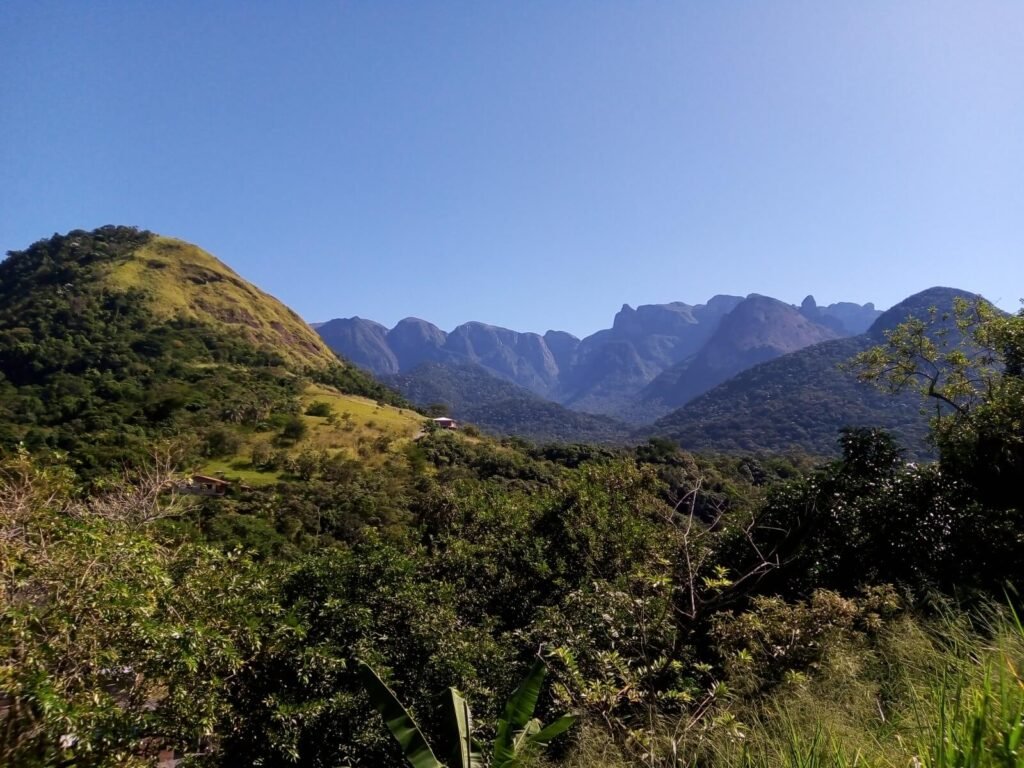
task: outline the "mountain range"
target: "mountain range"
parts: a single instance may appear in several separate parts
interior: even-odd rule
[[[955,299],[984,300],[975,294],[953,288],[934,287],[911,296],[883,313],[872,305],[843,302],[820,307],[810,295],[798,307],[757,293],[744,297],[720,295],[698,305],[674,303],[621,308],[611,326],[581,340],[563,331],[528,334],[478,323],[466,323],[447,333],[421,319],[407,318],[391,329],[360,318],[335,319],[317,328],[326,343],[342,355],[373,372],[415,403],[445,403],[454,415],[499,433],[513,433],[537,439],[643,440],[653,435],[666,437],[689,449],[719,451],[800,451],[823,455],[835,453],[837,432],[844,426],[878,426],[896,433],[912,457],[932,454],[927,439],[929,418],[918,397],[907,393],[892,395],[860,382],[845,364],[862,351],[885,342],[885,333],[910,317],[926,319],[932,311],[951,312]]]
[[[934,308],[940,316],[953,308],[955,300],[984,301],[981,296],[954,288],[934,287],[910,296],[878,317],[864,334],[815,344],[765,363],[750,367],[656,422],[653,428],[643,431],[672,439],[685,447],[724,451],[766,450],[774,452],[800,450],[824,455],[834,451],[836,434],[843,427],[882,427],[897,435],[912,456],[929,456],[932,448],[927,444],[928,420],[919,397],[913,393],[887,393],[859,381],[845,366],[854,356],[885,341],[885,334],[909,318],[927,319]]]
[[[622,307],[609,327],[581,339],[563,331],[550,330],[544,334],[525,333],[477,322],[466,322],[447,333],[424,319],[406,318],[390,329],[376,322],[358,317],[336,319],[315,326],[317,331],[332,350],[378,376],[402,375],[397,385],[410,392],[422,363],[478,367],[487,373],[572,410],[612,417],[635,425],[651,422],[748,367],[819,342],[863,333],[881,313],[871,304],[838,303],[819,307],[810,295],[799,307],[753,293],[747,297],[718,295],[701,304],[674,303]]]

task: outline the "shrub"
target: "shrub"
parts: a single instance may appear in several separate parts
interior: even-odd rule
[[[203,451],[206,456],[211,457],[229,456],[237,453],[241,446],[241,440],[237,434],[225,429],[214,429],[205,436],[203,447]]]
[[[309,416],[322,417],[328,417],[332,415],[333,411],[329,403],[321,401],[317,401],[310,404],[304,413]]]
[[[308,427],[301,417],[297,416],[291,416],[285,423],[282,429],[281,436],[286,440],[292,442],[296,442],[304,437],[308,431]]]

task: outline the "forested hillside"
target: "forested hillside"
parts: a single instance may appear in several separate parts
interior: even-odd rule
[[[927,440],[929,419],[935,412],[937,401],[926,403],[909,391],[884,393],[860,381],[850,364],[856,355],[886,341],[886,334],[907,320],[928,321],[935,343],[955,343],[960,337],[953,321],[956,301],[985,302],[980,296],[956,289],[936,287],[912,295],[878,317],[864,335],[815,344],[744,371],[656,422],[644,435],[653,433],[676,440],[687,449],[723,451],[785,451],[800,450],[823,456],[836,454],[834,436],[841,427],[881,427],[898,436],[913,457],[934,457],[934,448]]]
[[[97,472],[148,455],[155,439],[171,439],[193,456],[227,454],[244,432],[279,430],[301,410],[301,395],[313,381],[343,392],[398,404],[400,398],[359,370],[340,361],[292,311],[244,281],[213,257],[189,244],[126,227],[105,227],[92,232],[78,231],[39,242],[0,263],[0,441],[9,451],[22,441],[29,450],[61,450],[84,472]]]

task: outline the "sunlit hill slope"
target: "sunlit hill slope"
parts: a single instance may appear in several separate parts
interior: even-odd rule
[[[32,450],[70,453],[84,475],[95,475],[145,455],[157,444],[170,444],[195,467],[238,467],[251,462],[252,449],[267,444],[281,458],[308,451],[352,455],[369,442],[384,451],[393,440],[411,437],[423,422],[398,395],[337,357],[299,316],[197,246],[132,228],[107,226],[90,232],[79,230],[38,242],[0,262],[0,445],[13,450],[20,442]],[[304,412],[313,401],[322,401],[338,419],[351,413],[346,423],[326,428]],[[306,431],[297,429],[295,421],[308,421]]]

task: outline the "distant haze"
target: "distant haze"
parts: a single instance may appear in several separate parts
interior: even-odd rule
[[[590,0],[501,3],[199,3],[46,3],[10,0],[0,29],[0,249],[18,249],[53,233],[111,223],[135,225],[197,243],[312,321],[359,314],[391,326],[411,314],[449,330],[468,318],[525,331],[566,330],[583,337],[602,327],[621,304],[697,303],[717,293],[770,295],[796,305],[809,293],[823,306],[838,301],[874,302],[881,310],[930,285],[957,285],[1013,310],[1024,292],[1024,4],[1011,0],[820,3],[595,3]]]

